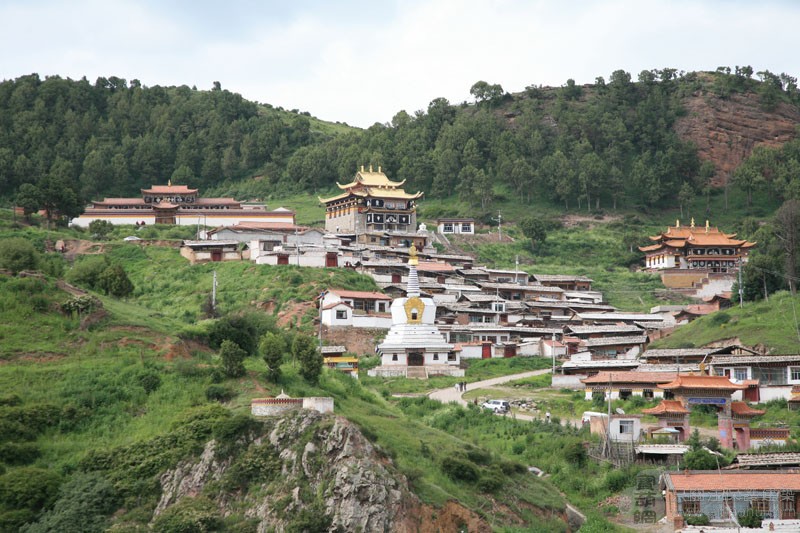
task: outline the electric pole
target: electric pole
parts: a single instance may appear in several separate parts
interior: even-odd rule
[[[215,314],[216,314],[216,302],[217,280],[217,274],[215,270],[213,272],[212,295],[212,309]]]
[[[498,223],[498,240],[502,242],[502,214],[499,210],[498,213],[498,217],[492,220],[496,220]]]
[[[742,261],[740,256],[738,261],[739,265],[738,272],[738,292],[739,296],[740,308],[743,308],[743,296],[742,273]]]

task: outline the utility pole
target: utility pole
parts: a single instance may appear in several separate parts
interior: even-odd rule
[[[740,308],[743,308],[743,297],[742,274],[742,261],[740,256],[738,262],[739,266],[738,271],[738,289]]]
[[[322,343],[322,320],[323,300],[328,291],[324,290],[320,293],[319,300],[319,321],[318,342],[319,348],[321,353]]]
[[[556,340],[556,334],[554,331],[552,334],[552,376],[555,376],[555,366]]]
[[[215,270],[213,272],[212,296],[212,309],[216,315],[216,302],[217,280],[217,274]]]
[[[499,210],[498,212],[498,216],[499,217],[492,219],[497,221],[498,223],[498,240],[502,242],[502,214]]]

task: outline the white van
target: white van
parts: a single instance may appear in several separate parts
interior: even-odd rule
[[[483,408],[492,410],[496,413],[506,413],[510,411],[510,406],[509,402],[505,400],[501,400],[493,399],[486,402],[482,404]]]

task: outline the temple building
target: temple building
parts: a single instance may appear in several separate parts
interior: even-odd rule
[[[407,193],[401,188],[406,181],[396,182],[389,180],[379,166],[376,173],[370,165],[368,172],[362,167],[350,184],[336,184],[344,192],[331,198],[318,198],[325,207],[326,212],[325,227],[327,232],[342,235],[353,235],[357,243],[388,246],[393,245],[404,245],[410,248],[416,235],[416,201],[423,197],[423,192]]]
[[[392,325],[383,342],[377,346],[376,350],[381,356],[381,365],[368,371],[369,376],[423,378],[435,375],[464,376],[464,370],[460,368],[460,357],[453,344],[448,343],[435,324],[436,306],[432,298],[421,297],[417,272],[418,259],[415,247],[411,246],[410,250],[408,283],[405,297],[394,299],[391,306]]]
[[[676,225],[657,235],[648,237],[654,244],[638,248],[645,253],[645,265],[647,269],[654,270],[677,269],[695,269],[717,273],[732,273],[738,271],[739,264],[747,262],[749,251],[756,243],[734,238],[737,234],[725,234],[715,227],[711,227],[707,220],[704,228],[696,228],[693,218],[689,227],[681,226],[680,221],[676,221]]]
[[[235,225],[244,222],[265,222],[295,224],[294,212],[283,209],[268,212],[263,204],[244,204],[232,198],[199,198],[197,189],[192,189],[185,185],[173,185],[169,181],[167,185],[154,185],[148,189],[141,189],[142,196],[131,198],[106,198],[101,201],[93,201],[80,216],[73,219],[70,224],[87,228],[93,220],[103,220],[116,224],[146,225],[157,224],[214,226]]]

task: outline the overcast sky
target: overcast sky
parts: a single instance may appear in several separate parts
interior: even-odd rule
[[[517,92],[529,85],[562,86],[569,77],[586,84],[621,68],[636,77],[641,70],[668,67],[684,70],[713,70],[718,66],[750,65],[755,69],[800,76],[800,1],[738,0],[410,0],[406,1],[304,0],[179,0],[0,0],[0,79],[10,79],[35,72],[41,76],[58,75],[75,79],[116,76],[148,85],[186,85],[210,90],[213,80],[251,100],[308,112],[322,119],[366,127],[376,122],[388,123],[397,112],[424,109],[433,98],[444,97],[454,103],[470,99],[469,89],[476,80],[498,83],[507,91]]]

